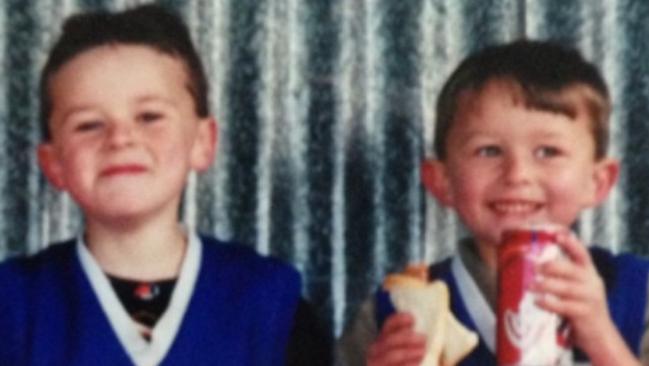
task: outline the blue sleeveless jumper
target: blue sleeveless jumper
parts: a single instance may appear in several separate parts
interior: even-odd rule
[[[644,320],[647,303],[647,282],[649,274],[649,262],[629,254],[615,256],[602,248],[591,248],[590,252],[594,263],[605,284],[609,309],[612,318],[630,349],[638,356],[640,349],[640,343],[644,329]],[[450,296],[450,307],[455,316],[468,328],[479,334],[475,324],[468,311],[458,289],[458,285],[452,273],[450,258],[429,267],[430,279],[441,279],[448,285]],[[488,366],[497,364],[495,356],[487,347],[483,339],[479,337],[479,344],[458,366]],[[386,317],[395,311],[387,292],[379,290],[376,295],[377,323],[381,326]],[[575,350],[575,361],[587,361],[586,357],[579,350]]]
[[[275,259],[261,257],[246,247],[219,242],[213,239],[202,237],[203,252],[196,284],[181,325],[170,349],[160,365],[282,365],[295,311],[300,295],[300,280],[297,271]],[[0,266],[0,366],[34,365],[73,366],[77,365],[106,366],[132,365],[131,360],[119,342],[93,291],[77,257],[74,241],[52,246],[32,257],[9,260]]]

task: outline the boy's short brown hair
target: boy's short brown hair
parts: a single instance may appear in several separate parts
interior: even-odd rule
[[[446,138],[455,118],[461,94],[467,91],[479,91],[489,82],[497,80],[512,84],[513,92],[519,93],[527,108],[543,110],[567,115],[572,118],[576,116],[580,101],[585,106],[590,117],[595,144],[595,159],[602,159],[606,154],[608,143],[608,123],[611,107],[608,89],[602,76],[594,65],[584,60],[578,52],[547,41],[520,40],[509,44],[488,47],[466,58],[451,75],[443,87],[437,101],[434,148],[437,157],[442,160],[446,158]],[[575,94],[580,95],[578,99],[573,98]]]
[[[180,18],[159,5],[149,4],[117,13],[99,12],[82,13],[69,17],[63,26],[63,33],[53,47],[41,74],[40,85],[40,109],[41,131],[45,142],[50,138],[49,122],[52,106],[49,85],[50,78],[68,62],[76,56],[95,47],[114,44],[140,45],[150,47],[163,53],[179,59],[184,65],[188,78],[188,89],[194,100],[197,115],[202,118],[209,116],[208,99],[208,86],[203,66],[191,39],[188,29]]]

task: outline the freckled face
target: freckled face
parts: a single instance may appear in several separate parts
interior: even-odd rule
[[[574,120],[562,114],[526,108],[507,84],[490,81],[482,90],[466,92],[461,97],[455,122],[449,132],[447,140],[447,159],[440,165],[444,181],[446,203],[456,209],[460,217],[475,236],[479,243],[495,245],[499,242],[502,231],[508,228],[544,223],[558,224],[566,227],[572,225],[582,210],[596,204],[600,198],[598,194],[598,178],[608,162],[597,162],[594,157],[594,139],[586,113],[578,113]]]
[[[188,172],[192,169],[203,170],[210,165],[214,144],[214,127],[211,119],[201,119],[196,114],[193,100],[187,88],[187,77],[182,61],[145,46],[109,45],[88,50],[69,61],[50,79],[50,93],[53,107],[50,119],[52,140],[39,148],[39,158],[46,175],[58,188],[68,191],[90,219],[105,220],[131,218],[135,219],[162,212],[176,212]]]

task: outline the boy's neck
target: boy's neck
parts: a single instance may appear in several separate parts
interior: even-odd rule
[[[478,243],[477,240],[475,245],[479,256],[483,263],[491,272],[496,273],[497,269],[497,247],[495,244],[485,243]]]
[[[179,272],[187,244],[187,235],[177,222],[173,221],[154,225],[149,225],[117,230],[113,227],[90,222],[86,225],[85,240],[89,250],[103,271],[118,277],[142,280],[153,280],[176,277]]]
[[[477,285],[483,296],[491,308],[495,313],[497,297],[497,277],[495,268],[491,268],[485,260],[479,250],[481,247],[472,239],[464,239],[459,243],[458,252],[466,268]]]

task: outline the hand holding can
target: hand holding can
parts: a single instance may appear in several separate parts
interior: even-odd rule
[[[567,342],[568,330],[566,323],[559,315],[540,308],[535,301],[535,295],[530,289],[535,280],[535,269],[539,264],[556,259],[562,255],[560,247],[556,243],[556,234],[551,230],[517,229],[505,231],[501,245],[498,249],[498,294],[497,317],[497,357],[499,366],[527,366],[566,365],[570,355]]]

